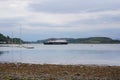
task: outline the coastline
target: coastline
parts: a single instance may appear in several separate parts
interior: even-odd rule
[[[120,80],[120,66],[116,66],[102,65],[69,65],[53,64],[34,64],[18,63],[0,63],[0,79],[3,80],[83,80],[81,79],[88,80],[99,80],[97,79],[102,80]]]

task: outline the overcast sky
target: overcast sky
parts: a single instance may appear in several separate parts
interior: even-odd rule
[[[116,39],[120,39],[120,0],[0,0],[0,33],[4,33],[3,34],[15,37],[20,37],[20,26],[21,26],[22,36],[21,38],[24,40],[30,40],[28,41],[50,38],[54,38],[58,37],[59,38],[64,37],[71,38],[69,37],[75,38],[92,37],[101,36],[106,37],[110,37]],[[13,32],[13,36],[12,34]]]

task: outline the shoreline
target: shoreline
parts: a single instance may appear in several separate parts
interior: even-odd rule
[[[0,61],[0,79],[5,80],[62,80],[60,79],[65,80],[82,80],[80,79],[88,80],[93,79],[91,80],[95,79],[96,80],[96,79],[103,80],[120,80],[120,66],[116,66],[102,65],[82,65],[84,64],[78,65],[71,65],[55,64],[35,64],[19,63],[1,63]]]

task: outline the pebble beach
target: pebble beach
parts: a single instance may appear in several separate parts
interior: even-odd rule
[[[120,66],[116,66],[100,65],[66,65],[50,64],[34,64],[18,63],[0,63],[0,80],[120,80]]]

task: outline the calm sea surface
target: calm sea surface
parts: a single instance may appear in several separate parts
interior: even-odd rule
[[[110,65],[119,65],[120,67],[120,44],[77,44],[59,45],[51,45],[35,44],[27,45],[29,46],[33,46],[34,48],[35,49],[30,49],[15,47],[1,47],[4,46],[0,44],[0,62],[18,62],[27,63],[44,64],[87,64]],[[26,44],[25,46],[27,46]]]

